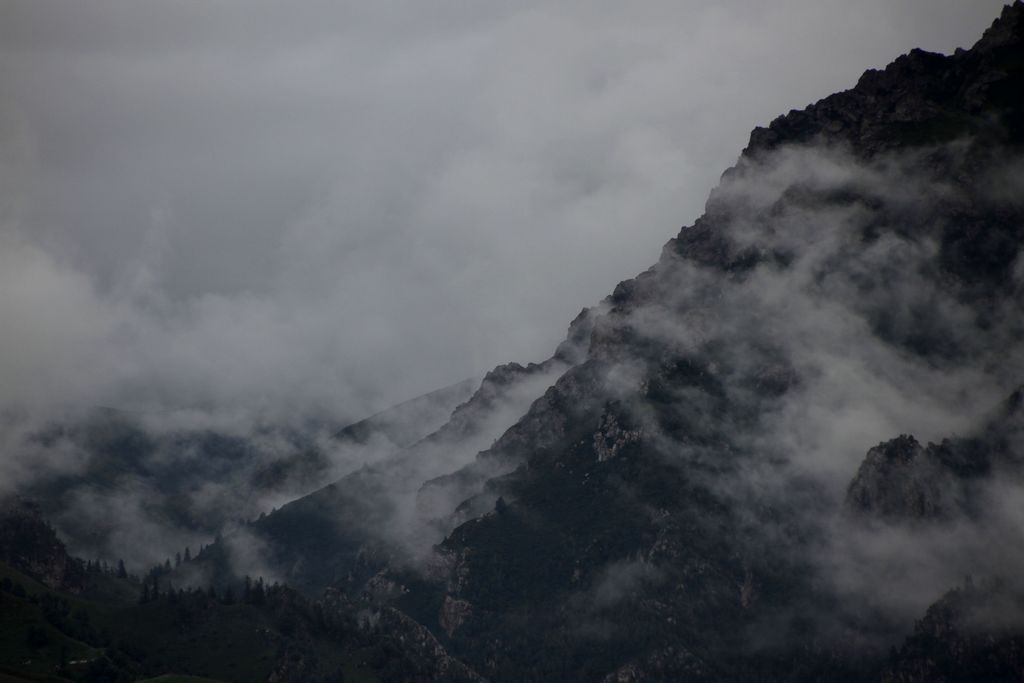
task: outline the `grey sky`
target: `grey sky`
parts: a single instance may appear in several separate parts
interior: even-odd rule
[[[540,360],[551,352],[574,314],[656,260],[661,244],[701,212],[707,193],[742,148],[752,127],[854,83],[864,68],[879,68],[914,46],[945,52],[974,43],[1003,3],[989,0],[837,0],[502,3],[403,0],[364,2],[73,2],[0,0],[0,407],[99,403],[123,407],[327,412],[350,417],[483,371],[500,362]]]

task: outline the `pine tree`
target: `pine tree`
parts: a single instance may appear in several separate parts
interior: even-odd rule
[[[190,562],[192,558],[191,557],[190,549],[187,545],[184,552],[184,557],[183,559],[185,563]]]
[[[117,567],[117,577],[125,580],[128,576],[125,565],[123,559],[119,559]]]
[[[252,604],[257,605],[261,605],[265,604],[265,599],[266,595],[263,578],[259,577],[254,584],[251,591],[250,599]]]

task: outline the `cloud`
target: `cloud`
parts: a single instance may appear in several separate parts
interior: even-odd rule
[[[162,6],[105,1],[72,7],[34,1],[9,3],[0,33],[0,95],[8,104],[0,128],[4,289],[0,295],[0,402],[99,403],[121,407],[356,417],[511,359],[541,359],[553,348],[574,313],[650,262],[674,227],[697,214],[717,170],[729,164],[754,124],[853,82],[863,68],[881,64],[914,45],[947,50],[976,36],[1000,3],[861,3],[786,1],[769,10],[742,3],[650,3],[628,10],[613,3],[520,4],[513,8],[390,2],[369,7],[348,3],[178,3]]]

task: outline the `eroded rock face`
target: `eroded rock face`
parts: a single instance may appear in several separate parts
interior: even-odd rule
[[[472,606],[468,602],[446,595],[437,620],[449,637],[453,637],[459,628],[472,614]]]
[[[642,429],[630,429],[623,426],[616,415],[611,412],[605,412],[602,416],[600,426],[593,436],[593,446],[599,461],[605,461],[614,458],[628,445],[638,443],[642,437]]]
[[[930,444],[926,449],[911,436],[904,435],[870,450],[848,490],[846,504],[850,509],[868,516],[889,520],[948,519],[964,509],[964,494],[961,481],[936,455],[937,446]]]
[[[0,560],[18,570],[35,578],[50,588],[71,593],[79,593],[84,589],[86,576],[83,567],[69,556],[64,545],[58,538],[54,530],[46,523],[37,507],[31,503],[20,501],[0,513]]]

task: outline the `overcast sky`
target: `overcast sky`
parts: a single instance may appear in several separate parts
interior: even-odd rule
[[[387,0],[340,2],[0,0],[0,407],[106,404],[124,408],[310,412],[353,417],[508,362],[541,360],[551,353],[574,314],[656,260],[662,244],[700,214],[707,194],[745,145],[751,128],[855,83],[864,68],[878,68],[915,46],[943,52],[972,45],[1003,4],[992,0],[778,0],[522,2]]]

